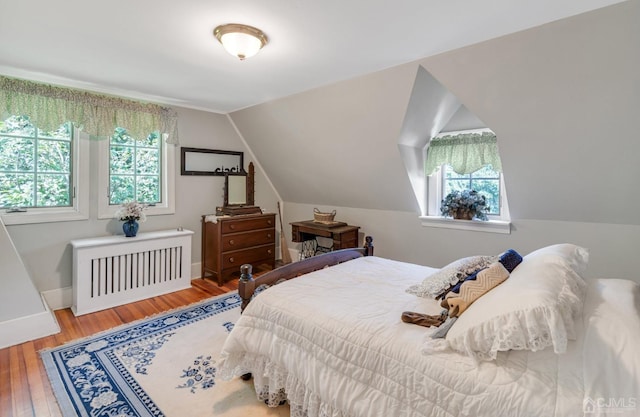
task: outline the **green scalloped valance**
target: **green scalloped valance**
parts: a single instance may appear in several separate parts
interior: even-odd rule
[[[468,174],[476,171],[486,165],[492,165],[493,170],[501,172],[502,168],[497,146],[497,140],[495,134],[491,132],[484,132],[480,133],[473,133],[443,136],[430,141],[427,152],[427,157],[425,165],[425,171],[426,175],[431,175],[440,166],[444,164],[450,164],[454,171],[459,174]]]
[[[27,115],[37,127],[46,131],[53,131],[68,120],[78,128],[93,136],[104,137],[112,136],[116,127],[125,128],[131,137],[145,139],[151,132],[158,131],[163,134],[167,134],[167,143],[178,144],[177,123],[177,113],[173,109],[152,104],[68,88],[54,86],[0,76],[0,114],[5,118],[11,115]]]

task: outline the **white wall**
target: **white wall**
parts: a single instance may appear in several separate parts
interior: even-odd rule
[[[6,226],[10,235],[37,289],[42,292],[59,289],[71,286],[72,269],[72,253],[69,242],[74,239],[115,234],[122,234],[121,222],[116,220],[97,220],[97,176],[93,168],[97,166],[97,147],[93,147],[91,165],[91,211],[89,220],[81,221]],[[224,177],[210,176],[180,176],[180,153],[178,148],[176,154],[176,211],[175,215],[149,216],[147,221],[140,226],[140,232],[175,228],[180,226],[195,232],[192,243],[192,262],[199,263],[201,258],[200,233],[201,216],[215,212],[215,206],[222,206]],[[177,108],[179,115],[179,133],[181,146],[190,147],[240,151],[245,152],[245,167],[254,160],[227,116],[208,112]],[[256,168],[256,204],[272,212],[276,211],[276,196],[258,164]]]
[[[316,206],[322,211],[337,210],[336,220],[359,226],[361,238],[367,235],[373,236],[374,255],[434,267],[442,267],[454,260],[465,256],[498,254],[510,248],[524,255],[534,250],[551,244],[568,242],[587,248],[591,254],[586,277],[617,278],[629,279],[640,282],[640,274],[637,267],[637,251],[640,226],[539,220],[515,220],[512,225],[512,231],[510,235],[424,227],[415,213],[395,211],[354,208],[285,202],[284,225],[292,222],[313,219],[313,210]],[[289,225],[286,231],[290,248],[300,250],[300,244],[292,243]]]

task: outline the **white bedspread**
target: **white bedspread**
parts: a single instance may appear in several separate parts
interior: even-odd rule
[[[420,349],[430,329],[401,322],[400,317],[403,310],[437,314],[442,311],[437,302],[405,293],[406,288],[422,280],[435,269],[376,257],[364,257],[306,275],[268,289],[253,300],[235,325],[224,346],[221,375],[227,378],[247,372],[252,372],[259,397],[276,401],[285,389],[294,416],[376,416],[380,417],[439,416],[583,416],[586,399],[596,403],[597,415],[607,415],[604,400],[624,397],[628,411],[637,406],[629,416],[640,415],[640,353],[639,285],[621,280],[598,280],[591,283],[585,310],[584,326],[578,326],[578,340],[570,342],[567,354],[557,355],[550,349],[537,352],[515,351],[499,354],[496,361],[476,364],[469,358],[450,352],[425,355]],[[614,310],[605,305],[611,297],[618,305]],[[620,290],[626,294],[621,301]]]

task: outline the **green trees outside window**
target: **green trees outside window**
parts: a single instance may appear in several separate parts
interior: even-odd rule
[[[0,122],[0,207],[11,208],[68,207],[72,205],[73,192],[72,187],[72,151],[73,129],[70,123],[64,123],[54,132],[45,132],[37,128],[27,116],[12,116]]]
[[[14,115],[0,122],[0,208],[27,208],[72,207],[74,195],[73,185],[74,131],[72,124],[68,122],[61,125],[57,130],[50,132],[43,131],[33,124],[28,116],[23,115],[19,116]],[[152,205],[161,202],[161,179],[162,143],[160,133],[155,131],[142,140],[131,137],[124,128],[117,127],[109,140],[109,205],[120,205],[131,200]]]
[[[159,132],[153,132],[145,140],[137,140],[128,135],[125,129],[116,127],[114,135],[110,139],[110,146],[109,201],[109,205],[118,205],[133,201],[149,204],[159,203],[161,199],[161,154],[162,150]]]

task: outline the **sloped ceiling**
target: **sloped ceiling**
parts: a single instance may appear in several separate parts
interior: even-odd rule
[[[474,114],[497,134],[503,163],[512,218],[639,224],[637,216],[624,206],[640,204],[640,197],[634,191],[640,172],[635,160],[640,151],[640,142],[634,125],[640,110],[640,49],[636,46],[640,35],[640,1],[633,0],[407,64],[231,113],[231,118],[285,201],[323,205],[419,212],[418,206],[397,147],[418,68],[422,66],[451,92]]]
[[[231,114],[232,119],[284,201],[334,206],[365,207],[389,210],[418,211],[397,146],[399,136],[416,72],[416,64],[401,66],[242,110]]]

